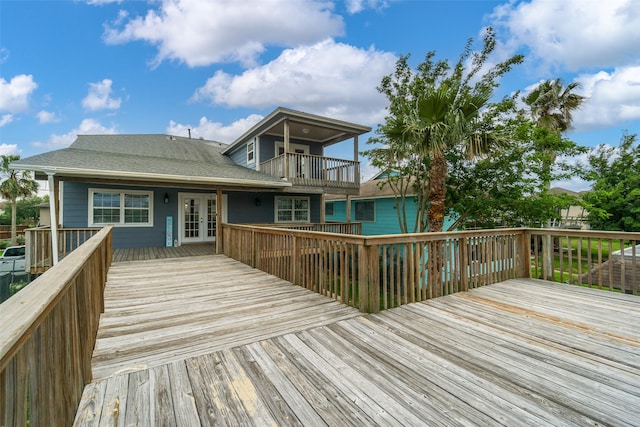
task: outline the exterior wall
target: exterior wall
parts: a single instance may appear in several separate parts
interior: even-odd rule
[[[237,164],[251,169],[256,169],[256,162],[250,163],[252,164],[247,164],[247,152],[246,143],[227,155]],[[257,154],[256,150],[253,155]],[[262,156],[259,157],[262,159]]]
[[[140,190],[153,192],[153,227],[140,226],[113,227],[113,248],[165,247],[166,219],[169,215],[173,217],[173,226],[172,235],[178,238],[179,228],[179,217],[178,194],[182,192],[210,194],[216,193],[199,190],[177,189],[106,185],[72,182],[64,182],[63,201],[64,205],[62,223],[63,228],[83,228],[88,227],[88,214],[89,188],[101,188],[117,190]],[[316,195],[264,192],[224,192],[227,196],[227,222],[232,223],[274,223],[274,198],[279,195],[309,197],[311,202],[310,211],[311,222],[319,222],[320,216],[320,196]],[[164,203],[165,194],[169,197],[169,204]],[[259,206],[256,205],[256,199],[260,200]]]
[[[393,197],[382,197],[378,198],[351,199],[351,222],[361,222],[363,235],[375,235],[400,234],[401,232],[398,218]],[[375,207],[375,221],[364,221],[356,220],[355,205],[355,201],[374,201]],[[334,215],[325,215],[326,221],[344,222],[346,218],[346,201],[344,200],[329,200],[326,202],[334,204]],[[417,205],[409,200],[406,204],[406,216],[409,222],[414,221],[417,211]],[[446,216],[444,224],[445,231],[454,222],[453,218]]]

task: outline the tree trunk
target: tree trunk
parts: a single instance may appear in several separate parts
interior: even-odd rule
[[[444,156],[436,155],[432,160],[430,171],[429,194],[429,208],[427,215],[429,226],[429,232],[439,232],[443,231],[446,191],[446,163]]]
[[[16,208],[17,208],[16,204],[16,200],[11,200],[11,210],[12,208],[11,215],[11,246],[15,246],[17,242],[17,215]]]

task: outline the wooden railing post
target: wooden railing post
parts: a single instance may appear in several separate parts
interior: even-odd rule
[[[529,278],[531,275],[531,234],[526,229],[520,234],[518,235],[516,247],[516,264],[517,262],[516,268],[517,274],[519,278]]]
[[[462,291],[468,291],[469,281],[468,283],[469,275],[469,270],[467,250],[467,245],[468,245],[466,237],[461,237],[459,241],[459,249],[460,281],[460,286]]]
[[[358,262],[359,268],[359,281],[358,285],[359,291],[359,311],[367,313],[375,313],[379,312],[379,302],[380,298],[379,287],[379,268],[378,245],[359,244],[358,254],[359,258]]]

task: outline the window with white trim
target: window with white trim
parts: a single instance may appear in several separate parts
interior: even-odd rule
[[[89,189],[89,205],[88,222],[89,226],[100,226],[111,224],[118,226],[153,226],[153,193],[149,191],[130,191],[103,189]]]
[[[255,162],[255,138],[254,140],[247,143],[247,164],[250,164]]]
[[[275,197],[275,222],[310,222],[310,202],[309,197]]]
[[[355,210],[355,221],[375,221],[375,201],[355,201],[354,204]]]

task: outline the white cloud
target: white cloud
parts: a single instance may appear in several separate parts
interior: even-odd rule
[[[0,144],[0,155],[18,155],[20,154],[20,150],[16,144]]]
[[[240,119],[227,126],[221,123],[209,121],[205,116],[201,118],[197,126],[193,126],[189,124],[181,124],[171,121],[167,130],[167,134],[178,136],[188,136],[191,128],[191,138],[203,138],[209,140],[227,143],[227,144],[232,142],[250,128],[264,118],[260,115],[252,114],[245,118]]]
[[[59,122],[59,119],[54,112],[44,111],[46,110],[41,110],[41,111],[37,113],[38,121],[39,119],[40,124]]]
[[[640,40],[640,9],[637,0],[618,0],[596,1],[574,0],[551,1],[547,0],[533,0],[521,2],[511,1],[495,8],[494,12],[490,19],[496,27],[505,27],[509,34],[503,38],[510,40],[506,43],[515,51],[521,46],[527,46],[531,56],[545,65],[571,71],[576,71],[584,67],[609,67],[613,64],[625,64],[638,59],[638,40]]]
[[[376,123],[384,118],[384,111],[387,101],[376,89],[384,75],[391,73],[395,68],[396,57],[392,54],[378,51],[372,48],[366,50],[335,42],[329,39],[314,45],[285,50],[278,58],[268,64],[245,71],[242,75],[233,76],[218,70],[193,96],[194,100],[203,100],[230,107],[245,107],[262,108],[276,105],[287,106],[309,112],[361,123]]]
[[[5,114],[0,117],[0,127],[2,127],[12,122],[14,117],[14,115],[12,114]]]
[[[581,130],[594,129],[620,124],[627,121],[640,120],[640,66],[618,67],[611,73],[603,71],[595,74],[581,74],[576,80],[581,83],[581,89],[584,95],[589,98],[581,109],[574,113],[574,127]]]
[[[149,10],[145,17],[137,17],[127,20],[128,16],[123,15],[107,29],[104,36],[107,43],[122,43],[138,40],[146,41],[158,47],[158,53],[153,63],[158,64],[164,60],[179,60],[192,67],[208,65],[219,62],[239,62],[246,65],[255,65],[258,57],[268,45],[289,46],[312,43],[330,36],[343,35],[344,23],[341,17],[333,13],[333,3],[316,0],[273,0],[249,1],[215,0],[162,0],[158,10]]]
[[[388,2],[384,0],[346,0],[345,3],[348,13],[353,14],[359,13],[366,9],[375,9],[377,10],[385,8],[388,6]]]
[[[32,144],[36,147],[51,149],[58,149],[67,147],[74,142],[78,135],[105,134],[117,134],[115,127],[107,128],[94,119],[84,119],[76,129],[74,129],[67,133],[62,135],[51,135],[48,141],[44,142],[37,141]]]
[[[0,77],[0,111],[5,111],[11,113],[18,113],[26,111],[29,106],[29,100],[30,96],[38,86],[34,81],[32,75],[21,74],[14,77],[8,82],[3,78]]]
[[[108,79],[107,79],[94,83],[89,83],[89,94],[82,100],[82,104],[87,110],[92,111],[107,109],[114,110],[119,108],[121,104],[121,98],[111,98],[112,84],[112,80]]]
[[[0,47],[0,64],[4,63],[9,57],[9,50],[3,47]]]

